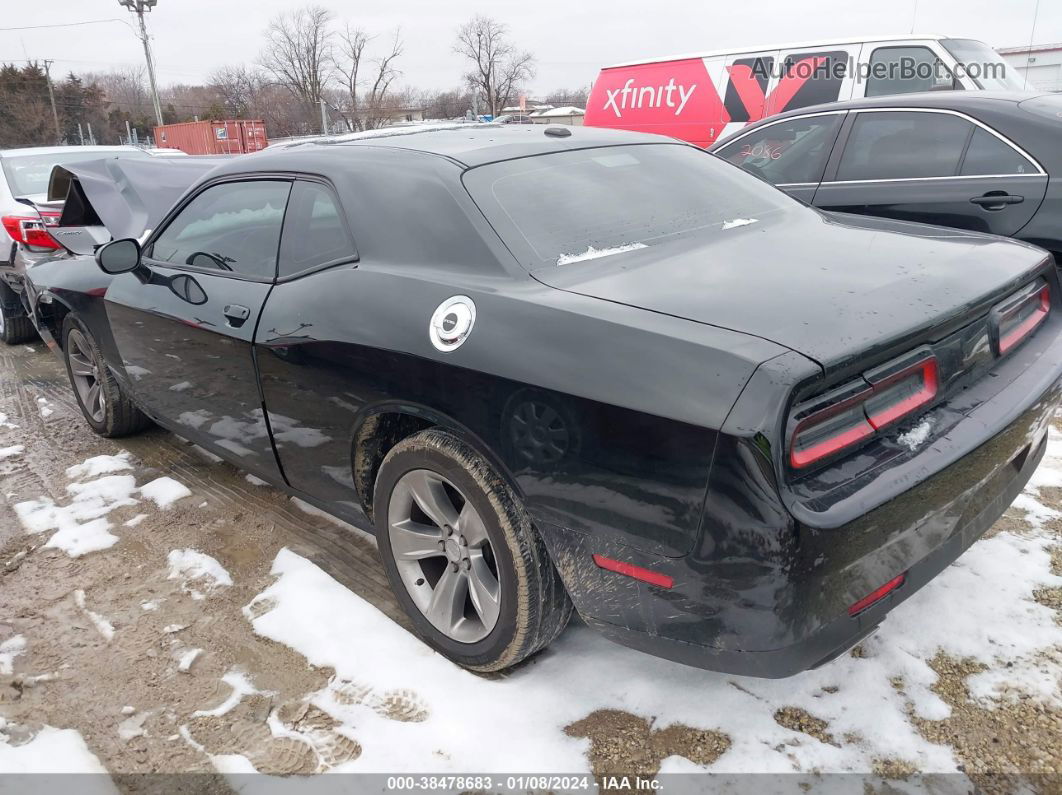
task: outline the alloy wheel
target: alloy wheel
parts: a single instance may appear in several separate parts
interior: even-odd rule
[[[95,422],[102,423],[105,417],[105,399],[102,391],[101,382],[100,366],[85,335],[75,328],[69,333],[67,357],[74,386],[86,411]]]
[[[488,636],[498,622],[502,594],[498,568],[484,522],[470,501],[450,482],[437,473],[419,468],[403,475],[393,489],[388,508],[388,529],[390,545],[400,577],[414,604],[435,628],[453,640],[464,643],[474,643]]]

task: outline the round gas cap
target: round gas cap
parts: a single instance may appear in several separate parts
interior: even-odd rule
[[[429,327],[429,336],[435,348],[444,352],[455,350],[467,339],[475,323],[476,313],[474,302],[466,296],[454,296],[443,302],[434,312]]]

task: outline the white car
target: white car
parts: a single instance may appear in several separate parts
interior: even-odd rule
[[[131,146],[56,146],[0,150],[0,279],[0,340],[9,344],[27,341],[36,335],[20,298],[25,269],[28,265],[58,249],[59,245],[48,232],[48,227],[57,224],[63,203],[47,201],[48,185],[53,166],[112,157],[152,157],[150,151]]]

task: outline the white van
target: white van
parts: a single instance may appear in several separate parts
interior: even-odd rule
[[[584,125],[650,132],[676,137],[704,147],[744,125],[787,110],[838,100],[933,90],[1022,90],[1022,84],[995,51],[981,41],[938,35],[906,35],[823,41],[718,51],[629,62],[602,69],[589,97]]]

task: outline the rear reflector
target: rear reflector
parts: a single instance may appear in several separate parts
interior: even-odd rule
[[[638,566],[608,558],[598,554],[594,554],[593,559],[596,565],[603,569],[615,572],[660,587],[668,589],[673,587],[674,581],[672,577]]]
[[[806,411],[797,410],[798,419],[790,443],[790,465],[798,470],[832,456],[857,444],[875,433],[931,403],[940,389],[937,359],[931,353],[925,353],[913,363],[899,362],[896,372],[889,372],[889,365],[874,372],[880,372],[884,369],[889,374],[876,381],[873,373],[867,374],[867,380],[860,380],[817,399],[814,407]]]
[[[0,221],[10,237],[19,243],[40,248],[57,249],[61,246],[46,230],[46,223],[41,217],[36,218],[21,216],[3,216]]]
[[[854,616],[873,605],[898,588],[905,582],[905,574],[901,574],[853,604],[848,609],[849,616]]]
[[[1043,286],[1020,299],[1013,305],[1003,307],[995,311],[995,320],[998,337],[998,354],[1002,356],[1015,347],[1032,333],[1046,318],[1050,310],[1050,293],[1049,286],[1045,284]]]

